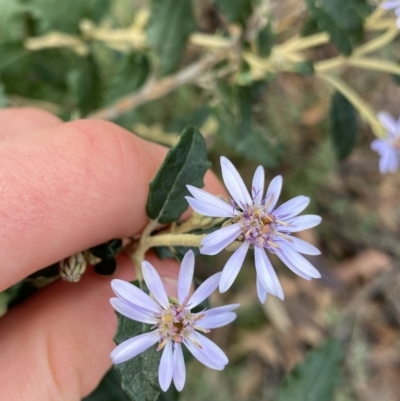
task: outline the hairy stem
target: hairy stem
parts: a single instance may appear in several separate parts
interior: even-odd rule
[[[367,121],[370,125],[372,130],[377,137],[381,138],[385,138],[385,131],[376,116],[376,114],[372,108],[360,98],[358,94],[339,78],[331,75],[319,73],[318,76],[327,82],[332,86],[339,92],[348,99],[359,112],[363,119]]]
[[[398,35],[398,29],[395,24],[389,28],[385,33],[379,36],[360,46],[354,50],[353,55],[355,57],[364,55],[370,53],[379,49],[383,47],[392,42],[394,38]]]
[[[132,253],[131,258],[133,262],[135,268],[137,280],[141,281],[143,280],[141,268],[145,253],[149,247],[146,247],[146,242],[149,237],[151,233],[157,226],[157,221],[151,220],[144,229],[141,235],[140,241],[138,246],[134,252]]]
[[[355,67],[357,67],[372,70],[385,72],[393,74],[400,75],[400,65],[390,61],[370,58],[356,58],[349,60],[349,64]]]
[[[145,243],[147,249],[152,247],[165,246],[175,246],[196,247],[200,247],[200,241],[207,235],[203,234],[198,235],[196,234],[161,234],[156,236],[148,237]]]

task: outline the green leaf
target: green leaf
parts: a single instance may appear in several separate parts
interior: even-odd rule
[[[180,393],[176,390],[175,386],[171,385],[167,392],[161,392],[157,401],[178,401],[180,398]]]
[[[136,90],[143,84],[149,73],[151,65],[147,56],[139,53],[132,53],[125,55],[118,53],[115,58],[115,62],[117,66],[117,71],[110,81],[105,96],[105,103],[108,104]]]
[[[305,76],[309,76],[314,75],[314,71],[315,72],[313,63],[310,61],[302,61],[294,64],[294,71],[300,75]]]
[[[320,29],[328,32],[332,41],[341,53],[348,55],[352,54],[353,47],[356,43],[360,42],[363,36],[364,15],[363,11],[367,4],[367,0],[305,0],[311,14]]]
[[[357,113],[354,107],[343,95],[337,92],[332,97],[331,101],[330,116],[330,131],[335,151],[338,159],[341,160],[345,159],[351,152],[356,144],[357,138],[358,128]]]
[[[45,100],[60,105],[71,103],[66,76],[76,64],[76,56],[70,52],[58,49],[53,49],[31,52],[25,49],[22,43],[6,43],[0,45],[0,75],[6,91],[6,93],[22,96],[28,98]]]
[[[213,0],[213,2],[221,12],[221,13],[225,15],[229,21],[241,23],[243,26],[246,24],[247,18],[251,15],[252,11],[252,0]]]
[[[122,390],[121,383],[121,377],[115,369],[110,369],[103,378],[98,386],[91,394],[86,397],[81,400],[83,401],[131,401],[130,397]]]
[[[189,35],[194,31],[196,26],[192,6],[192,2],[188,0],[153,0],[151,14],[147,32],[148,43],[154,48],[159,59],[159,75],[166,75],[176,70],[182,58]]]
[[[25,9],[21,3],[17,0],[0,0],[0,43],[4,42],[13,41],[21,41],[24,37],[24,18],[23,14]]]
[[[351,6],[361,17],[365,19],[366,18],[374,11],[375,7],[367,0],[350,0],[350,2],[349,2]]]
[[[220,125],[220,132],[223,139],[226,143],[238,153],[248,159],[253,160],[267,167],[276,167],[281,159],[283,149],[281,143],[274,143],[265,130],[265,124],[256,125],[254,111],[254,104],[259,101],[260,96],[265,89],[265,83],[256,83],[249,86],[228,87],[220,86],[221,103],[215,108],[215,113]]]
[[[389,75],[391,76],[393,82],[398,86],[400,86],[400,75],[394,74]],[[396,64],[400,65],[399,61],[398,60]]]
[[[162,165],[154,178],[150,184],[150,189],[146,207],[147,214],[150,218],[163,224],[169,223],[178,219],[181,214],[187,209],[188,205],[184,197],[190,193],[185,186],[189,184],[201,188],[203,185],[203,177],[210,164],[207,159],[207,152],[204,139],[198,130],[193,127],[188,127],[183,132],[177,144],[168,153]]]
[[[90,253],[97,257],[101,259],[108,259],[114,257],[114,256],[122,247],[123,243],[121,239],[113,239],[107,242],[96,246],[89,249]]]
[[[115,258],[112,258],[104,260],[94,265],[94,270],[97,274],[102,275],[110,276],[114,274],[117,269],[117,262]]]
[[[301,36],[309,36],[320,32],[321,31],[316,20],[314,18],[310,17],[305,21],[301,29]]]
[[[272,24],[268,23],[259,33],[257,37],[257,42],[259,54],[262,56],[267,57],[270,55],[275,40],[275,36],[272,30]]]
[[[343,358],[343,353],[341,343],[335,339],[331,339],[323,346],[310,352],[305,360],[294,368],[284,380],[279,389],[276,401],[328,401],[332,400],[334,390],[340,375],[340,369]]]
[[[9,102],[6,94],[4,88],[3,84],[0,81],[0,108],[4,108],[4,107],[8,106]]]
[[[102,90],[101,85],[101,79],[98,65],[93,55],[89,54],[88,56],[77,58],[78,64],[76,69],[72,70],[69,74],[69,79],[70,89],[74,97],[76,98],[77,106],[82,116],[84,116],[100,106]]]
[[[79,33],[79,23],[84,19],[89,19],[97,23],[108,13],[111,2],[108,0],[70,0],[66,1],[52,0],[30,0],[27,7],[38,22],[39,29],[39,33],[44,33],[55,30],[70,33]]]
[[[121,381],[122,387],[134,401],[156,401],[160,393],[158,377],[158,372],[159,364],[162,352],[158,352],[155,344],[146,351],[126,362],[115,365],[116,370],[121,374]],[[151,325],[149,325],[131,320],[117,313],[118,321],[118,325],[117,332],[114,339],[117,345],[128,339],[151,331]],[[136,281],[132,284],[139,286],[139,282]]]

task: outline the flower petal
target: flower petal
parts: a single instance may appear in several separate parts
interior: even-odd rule
[[[182,390],[184,386],[186,378],[186,372],[184,359],[181,345],[179,343],[175,343],[174,345],[173,362],[173,379],[175,386],[178,391]]]
[[[142,270],[144,279],[150,292],[154,297],[159,304],[165,309],[169,309],[169,301],[163,284],[159,275],[153,266],[147,261],[143,261],[142,266]]]
[[[320,255],[321,253],[318,248],[317,248],[309,243],[296,237],[290,236],[290,240],[289,242],[291,247],[296,251],[302,254],[313,255]]]
[[[156,313],[160,312],[160,306],[152,298],[137,287],[130,283],[123,280],[117,279],[113,279],[111,282],[111,286],[114,292],[118,297],[127,302],[135,306],[137,306],[141,309],[145,311],[150,311]]]
[[[216,316],[223,313],[230,312],[236,309],[241,305],[239,304],[228,304],[230,305],[225,305],[223,306],[210,309],[198,313],[198,314],[202,314],[206,317]]]
[[[205,237],[201,242],[200,254],[214,255],[220,252],[234,241],[239,235],[241,231],[241,227],[240,224],[233,224],[217,230],[210,234]]]
[[[153,324],[157,323],[157,319],[154,316],[154,314],[145,313],[131,306],[131,304],[119,298],[111,298],[110,301],[111,304],[116,311],[129,318],[136,321],[144,323]]]
[[[197,321],[196,326],[201,327],[207,329],[212,329],[221,327],[226,325],[230,323],[234,320],[235,320],[237,316],[236,313],[232,312],[227,312],[215,316],[205,317]]]
[[[188,340],[184,340],[184,343],[193,356],[200,362],[206,366],[212,369],[217,370],[223,370],[225,367],[225,365],[214,362],[214,360],[209,359],[208,354],[206,353],[196,345],[189,339]]]
[[[380,7],[384,9],[389,10],[398,7],[400,7],[400,1],[398,0],[387,0],[380,4]],[[382,112],[380,113],[378,113],[378,117],[381,113],[387,114],[388,113]]]
[[[252,201],[248,191],[240,175],[234,166],[227,158],[222,156],[220,160],[221,164],[222,174],[224,182],[230,194],[237,204],[241,206],[245,204],[250,205],[252,204]]]
[[[262,304],[263,304],[266,302],[267,296],[267,292],[261,283],[260,279],[257,277],[256,281],[256,285],[257,293],[259,299]]]
[[[202,283],[196,290],[190,298],[187,304],[190,309],[198,305],[211,295],[215,290],[218,286],[221,274],[220,272],[211,276]]]
[[[166,343],[161,357],[158,374],[160,387],[163,391],[167,391],[170,386],[172,379],[173,371],[174,367],[173,360],[172,341],[170,340],[166,342]]]
[[[253,178],[252,185],[252,195],[254,204],[261,204],[264,193],[265,177],[264,168],[260,165],[256,170]]]
[[[190,289],[192,284],[194,269],[195,258],[192,250],[189,250],[185,255],[182,261],[178,278],[178,299],[180,304],[183,304],[189,295]]]
[[[190,197],[186,196],[185,198],[193,210],[202,215],[210,217],[232,217],[234,213],[234,208],[232,205],[230,212],[226,211],[215,205],[210,203],[206,203]]]
[[[289,225],[277,225],[276,229],[281,232],[291,233],[300,231],[314,227],[320,224],[322,220],[320,216],[316,215],[304,215],[300,216],[294,217],[285,221]]]
[[[160,339],[158,331],[152,331],[154,332],[145,333],[127,340],[118,345],[111,353],[110,356],[114,364],[122,363],[138,355],[146,350],[156,343]]]
[[[390,132],[391,133],[395,133],[397,130],[397,122],[389,113],[382,111],[377,113],[377,116],[379,120],[386,130]],[[391,2],[386,2],[389,3]]]
[[[187,188],[194,198],[196,200],[202,204],[205,204],[203,207],[207,207],[206,204],[210,207],[212,207],[215,212],[211,217],[233,217],[237,213],[235,208],[230,204],[221,199],[220,198],[205,191],[190,185],[187,185]],[[190,197],[186,197],[187,200],[194,199]],[[200,214],[205,214],[199,211],[198,211]],[[197,211],[194,207],[193,209]]]
[[[268,292],[278,297],[283,300],[284,296],[282,288],[276,274],[268,257],[263,249],[255,246],[255,260],[257,275],[257,279],[259,279],[261,284],[265,289]]]
[[[310,198],[300,195],[286,202],[277,208],[273,213],[275,217],[279,220],[285,220],[295,216],[302,212],[308,205],[310,202]]]
[[[228,260],[225,265],[222,272],[219,284],[219,291],[222,293],[228,290],[237,276],[242,265],[246,255],[249,248],[250,243],[246,241],[236,250]]]
[[[283,263],[291,270],[296,274],[304,279],[309,280],[313,279],[312,278],[312,277],[303,272],[302,270],[295,265],[292,261],[288,259],[287,255],[286,255],[282,252],[277,252],[276,254]]]
[[[370,145],[371,149],[379,153],[380,154],[387,152],[391,148],[387,140],[376,139],[372,141]]]
[[[381,174],[390,173],[392,173],[398,170],[399,166],[399,159],[400,157],[397,151],[392,148],[385,151],[387,152],[382,153],[379,162],[379,170]]]
[[[265,200],[265,205],[268,205],[267,212],[270,213],[274,208],[276,204],[277,203],[281,192],[283,180],[282,176],[279,175],[274,178],[270,183],[267,192]]]
[[[191,336],[197,343],[201,345],[202,351],[207,358],[213,361],[218,364],[225,365],[229,363],[228,359],[224,352],[212,341],[203,335],[197,332],[193,332]]]
[[[298,271],[302,272],[307,276],[313,278],[320,278],[321,276],[315,267],[307,260],[296,251],[286,242],[284,243],[280,243],[280,250],[282,251],[276,253],[279,258],[293,271],[297,274],[299,274]]]
[[[261,284],[265,289],[268,292],[274,295],[276,295],[274,287],[271,279],[269,276],[267,267],[265,264],[263,254],[266,254],[265,253],[264,249],[256,246],[254,249],[255,263],[256,270],[257,274],[257,280],[259,280]]]

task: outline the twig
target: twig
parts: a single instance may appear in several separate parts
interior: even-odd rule
[[[144,85],[140,90],[120,99],[113,104],[103,109],[96,111],[87,117],[97,119],[113,120],[125,113],[134,109],[143,104],[153,100],[158,99],[164,96],[185,84],[195,81],[203,73],[229,56],[231,49],[223,49],[222,51],[207,54],[199,60],[195,62],[173,75],[164,78],[158,81],[151,81]]]
[[[385,72],[392,74],[400,75],[400,66],[392,61],[378,59],[368,58],[356,58],[349,60],[349,65],[360,68],[378,71]]]
[[[375,38],[355,49],[353,56],[361,56],[370,53],[379,49],[383,47],[392,41],[398,34],[398,27],[394,24],[389,27],[387,31],[383,34]]]

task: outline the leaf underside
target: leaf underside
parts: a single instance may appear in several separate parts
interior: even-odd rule
[[[368,5],[366,0],[305,0],[309,10],[319,29],[328,32],[332,41],[340,52],[346,55],[350,55],[353,50],[353,46],[362,40],[364,29],[364,19],[367,14]]]
[[[188,207],[187,200],[183,197],[190,194],[185,185],[189,184],[199,188],[203,186],[203,177],[210,165],[207,159],[207,153],[204,139],[198,130],[193,127],[188,127],[183,132],[177,145],[170,150],[155,177],[150,184],[150,189],[146,207],[146,211],[149,218],[164,224],[177,220],[179,217]]]
[[[328,401],[332,400],[333,393],[339,377],[341,364],[343,360],[343,355],[341,343],[335,339],[331,339],[321,347],[314,350],[308,354],[305,360],[294,368],[284,380],[279,389],[276,401]]]
[[[330,132],[336,154],[338,160],[343,160],[350,155],[356,144],[357,140],[358,127],[357,114],[356,110],[352,104],[342,95],[337,92],[332,97],[331,101],[330,116]]]

